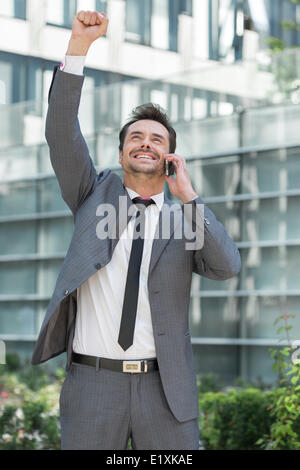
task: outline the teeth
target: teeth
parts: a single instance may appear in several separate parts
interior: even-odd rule
[[[135,158],[141,159],[139,158],[142,158],[153,160],[152,159],[150,156],[146,155],[139,155]]]

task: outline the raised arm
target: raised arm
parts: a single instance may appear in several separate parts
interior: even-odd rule
[[[46,129],[45,134],[50,150],[51,162],[59,183],[63,198],[74,214],[92,190],[97,178],[97,174],[81,131],[78,119],[78,112],[84,76],[63,72],[56,67],[49,93],[49,105],[46,120]],[[87,55],[89,48],[94,41],[105,34],[108,26],[108,19],[104,13],[80,11],[75,17],[72,27],[72,32],[67,51],[67,55],[83,56]]]

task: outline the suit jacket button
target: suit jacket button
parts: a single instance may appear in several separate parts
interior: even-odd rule
[[[95,267],[98,271],[101,267],[101,264],[100,263],[96,263],[98,264],[95,264]]]
[[[67,288],[64,292],[64,295],[68,295],[69,293],[68,289]]]

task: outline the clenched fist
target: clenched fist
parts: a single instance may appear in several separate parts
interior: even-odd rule
[[[97,39],[101,37],[106,33],[108,25],[109,20],[104,12],[80,11],[75,17],[72,26],[72,33],[68,48],[67,55],[86,55],[87,52],[91,44]]]

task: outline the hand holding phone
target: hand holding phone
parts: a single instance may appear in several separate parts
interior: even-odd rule
[[[170,160],[165,159],[165,174],[166,176],[170,176],[174,174],[174,168],[172,162],[168,161]]]

